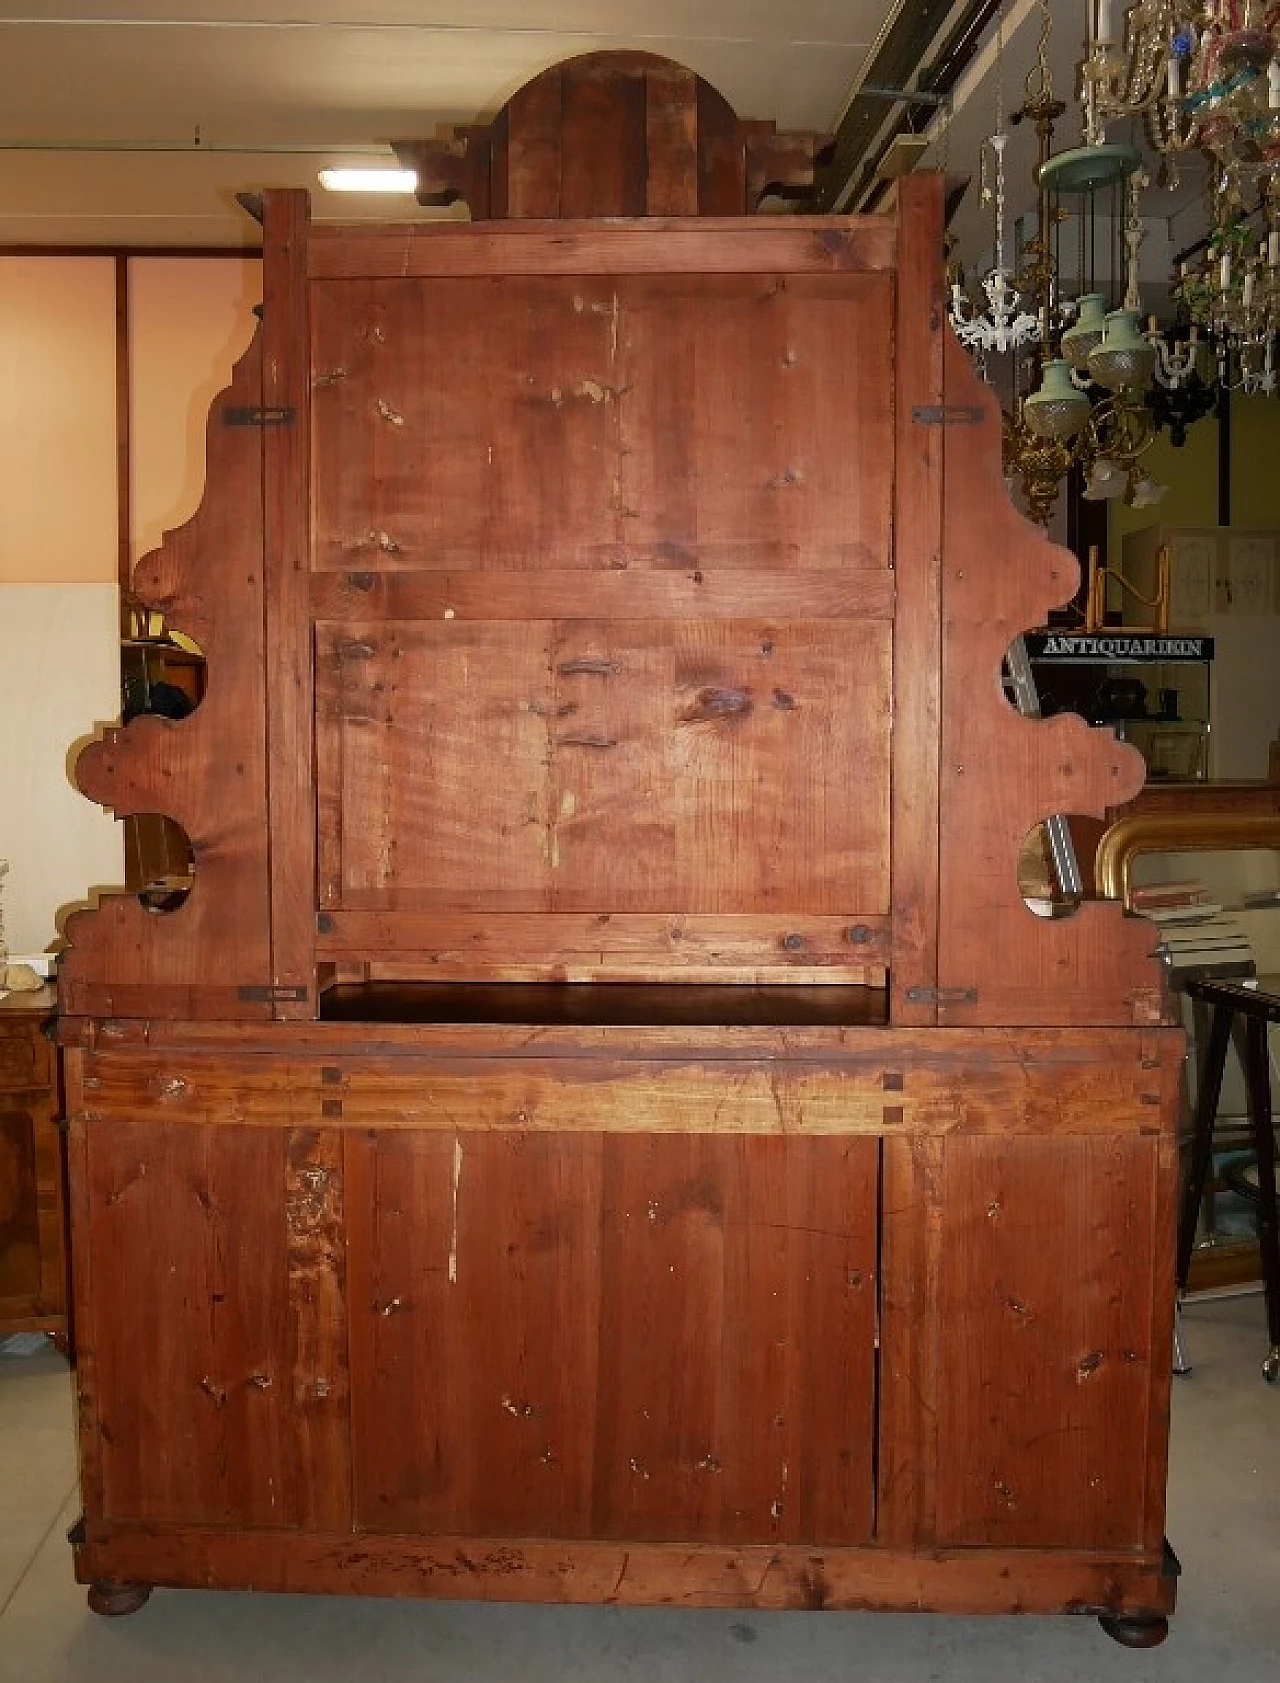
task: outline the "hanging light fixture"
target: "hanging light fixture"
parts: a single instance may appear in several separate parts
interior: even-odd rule
[[[1224,387],[1268,394],[1277,393],[1277,341],[1280,334],[1280,235],[1276,235],[1280,185],[1280,5],[1274,0],[1140,0],[1120,13],[1113,0],[1089,0],[1089,42],[1082,80],[1087,140],[1102,143],[1109,119],[1141,116],[1153,148],[1161,155],[1161,179],[1175,184],[1182,156],[1197,151],[1209,165],[1207,197],[1212,227],[1203,267],[1180,274],[1176,290],[1181,306],[1211,342],[1213,366]],[[1184,415],[1203,402],[1187,375],[1174,403]],[[1156,413],[1167,407],[1166,399],[1156,396]]]
[[[1009,137],[1004,128],[1003,43],[1004,5],[1002,0],[997,11],[996,36],[996,87],[995,128],[985,144],[981,161],[982,203],[994,203],[994,265],[979,281],[986,303],[984,308],[975,304],[966,291],[961,277],[953,280],[948,314],[952,327],[961,341],[984,366],[987,352],[1005,353],[1037,340],[1041,331],[1040,319],[1023,308],[1021,292],[1013,285],[1007,261],[1005,226],[1005,152]],[[994,188],[987,180],[988,162],[994,160]]]
[[[1034,122],[1037,145],[1037,218],[1035,235],[1025,243],[1017,284],[1033,299],[1037,332],[1029,340],[1035,350],[1021,367],[1015,360],[1013,398],[1003,418],[1003,453],[1007,480],[1022,491],[1034,520],[1048,524],[1063,481],[1075,466],[1083,469],[1092,496],[1120,495],[1139,483],[1138,459],[1154,439],[1156,426],[1141,397],[1152,376],[1157,354],[1138,331],[1137,256],[1142,227],[1136,209],[1140,155],[1128,146],[1084,146],[1054,154],[1054,127],[1067,109],[1054,95],[1047,53],[1052,23],[1048,0],[1040,0],[1041,25],[1035,64],[1027,79],[1025,100],[1012,120]],[[1092,230],[1100,194],[1112,196],[1111,228],[1118,226],[1117,205],[1127,182],[1130,212],[1124,223],[1127,284],[1121,308],[1111,312],[1092,272]],[[1075,217],[1079,234],[1081,296],[1074,307],[1062,302],[1056,235],[1069,214]],[[1118,255],[1112,255],[1112,275],[1119,269]]]

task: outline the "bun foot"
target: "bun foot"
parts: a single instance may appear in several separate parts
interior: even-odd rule
[[[1167,1617],[1160,1615],[1135,1614],[1131,1615],[1104,1614],[1099,1616],[1099,1623],[1103,1631],[1116,1642],[1123,1646],[1134,1649],[1147,1649],[1160,1645],[1167,1638],[1169,1626]]]
[[[89,1588],[87,1598],[89,1607],[94,1613],[106,1617],[122,1617],[138,1611],[150,1598],[151,1586],[131,1582],[105,1579],[96,1581]]]

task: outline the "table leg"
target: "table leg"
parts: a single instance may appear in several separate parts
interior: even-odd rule
[[[1219,1005],[1214,1009],[1205,1059],[1202,1067],[1193,1124],[1191,1154],[1179,1225],[1176,1282],[1179,1293],[1185,1291],[1194,1243],[1196,1226],[1211,1158],[1213,1127],[1220,1095],[1233,1014],[1231,1007]]]
[[[1271,1091],[1268,1056],[1268,1029],[1265,1019],[1250,1016],[1246,1024],[1246,1074],[1249,1110],[1258,1164],[1259,1194],[1258,1226],[1270,1347],[1264,1370],[1265,1377],[1273,1383],[1280,1379],[1280,1238],[1277,1229],[1276,1159],[1274,1128],[1271,1111]]]

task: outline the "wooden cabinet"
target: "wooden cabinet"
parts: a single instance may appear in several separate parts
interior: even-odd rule
[[[59,1113],[56,1050],[47,1033],[54,1020],[55,996],[48,987],[38,993],[10,994],[0,999],[0,1334],[28,1331],[47,1332],[65,1340],[67,1332],[67,1275],[62,1144],[57,1125]]]
[[[643,55],[603,54],[547,71],[488,126],[416,158],[427,195],[468,195],[474,223],[310,228],[304,194],[265,197],[263,326],[210,415],[205,503],[139,571],[139,593],[206,652],[209,684],[192,717],[111,731],[79,760],[80,787],[119,813],[166,812],[191,836],[195,876],[185,905],[158,915],[121,896],[72,921],[60,973],[69,1100],[85,1515],[75,1565],[100,1610],[126,1610],[157,1584],[705,1606],[1094,1610],[1153,1640],[1174,1598],[1162,1533],[1171,1335],[1176,1090],[1181,1053],[1146,926],[1098,903],[1053,921],[1029,915],[1016,880],[1021,843],[1048,813],[1101,813],[1140,788],[1141,757],[1075,718],[1021,719],[1000,693],[1004,651],[1074,588],[1074,564],[1012,511],[1000,472],[999,413],[944,326],[940,182],[904,182],[895,219],[746,216],[767,185],[805,183],[814,143],[739,118],[693,73]]]

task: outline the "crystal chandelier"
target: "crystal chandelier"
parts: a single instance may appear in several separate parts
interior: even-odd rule
[[[1082,70],[1086,139],[1091,145],[1105,140],[1105,125],[1110,119],[1139,116],[1146,120],[1148,136],[1155,150],[1168,156],[1196,148],[1224,155],[1273,152],[1280,143],[1280,125],[1272,115],[1280,70],[1275,61],[1280,39],[1280,5],[1274,0],[1140,0],[1121,13],[1114,0],[1090,0],[1088,55]]]
[[[1038,339],[1041,332],[1041,319],[1023,309],[1021,293],[1012,282],[1006,258],[1005,211],[1005,150],[1009,139],[1004,127],[1003,59],[1004,0],[997,10],[996,43],[996,95],[995,128],[983,151],[981,166],[983,204],[994,202],[995,262],[979,283],[986,302],[985,309],[976,305],[966,292],[962,278],[953,279],[948,314],[951,325],[960,340],[983,368],[988,352],[1006,353]],[[995,188],[987,182],[988,156],[994,159]]]
[[[1051,21],[1048,0],[1040,0],[1041,26],[1036,63],[1027,79],[1026,98],[1012,120],[1034,122],[1037,145],[1037,218],[1035,235],[1025,243],[1015,285],[1032,299],[1036,331],[1023,339],[1035,348],[1024,369],[1015,362],[1013,398],[1003,415],[1003,458],[1010,486],[1020,486],[1033,519],[1048,524],[1063,481],[1077,465],[1086,475],[1085,496],[1124,495],[1138,503],[1156,501],[1162,490],[1140,469],[1140,458],[1156,436],[1156,423],[1142,396],[1153,375],[1158,353],[1140,331],[1137,303],[1137,249],[1142,227],[1136,212],[1138,154],[1132,148],[1089,146],[1054,155],[1053,128],[1067,107],[1054,97],[1048,60]],[[1089,287],[1075,305],[1062,304],[1055,236],[1064,217],[1063,200],[1073,203],[1081,235],[1082,277],[1086,222],[1091,226],[1098,193],[1117,193],[1128,180],[1130,213],[1125,223],[1128,283],[1122,308],[1108,311],[1106,295]],[[954,285],[952,314],[960,330],[968,324]],[[998,237],[994,275],[1009,284]],[[970,333],[966,343],[993,339],[994,320],[985,334]]]
[[[1102,142],[1108,119],[1141,116],[1167,182],[1176,181],[1180,156],[1197,149],[1209,165],[1208,202],[1212,227],[1202,265],[1183,269],[1174,290],[1184,314],[1203,333],[1217,378],[1226,389],[1274,395],[1280,388],[1277,371],[1280,322],[1277,280],[1280,268],[1280,2],[1266,0],[1139,0],[1118,19],[1114,0],[1091,0],[1090,40],[1082,78],[1087,138]],[[1189,376],[1174,401],[1184,409],[1198,401]]]
[[[1268,222],[1265,238],[1259,239],[1255,219],[1241,213],[1216,225],[1206,243],[1205,256],[1199,267],[1184,264],[1173,291],[1187,317],[1205,334],[1216,358],[1219,379],[1228,389],[1269,396],[1280,392],[1280,373],[1277,368],[1280,346],[1280,195],[1273,189],[1262,208]]]

